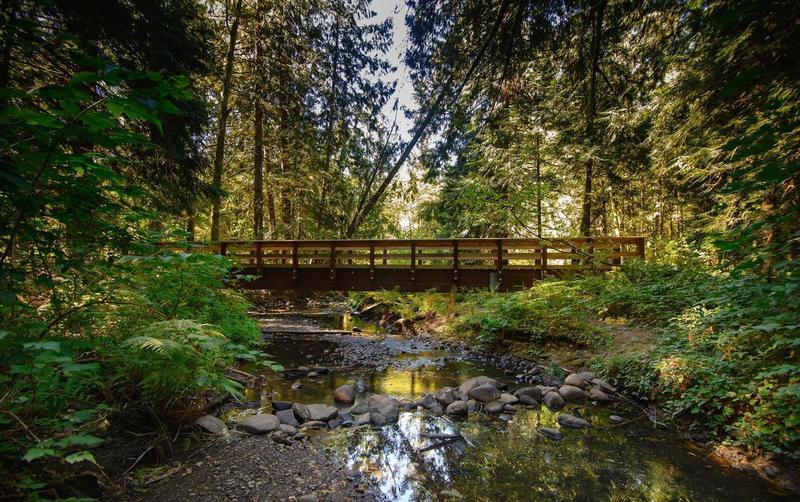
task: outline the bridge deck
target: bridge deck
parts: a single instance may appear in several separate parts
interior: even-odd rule
[[[305,240],[227,241],[208,243],[162,243],[162,248],[199,253],[225,254],[237,267],[237,273],[255,278],[241,280],[242,288],[309,291],[320,290],[363,290],[397,289],[401,291],[425,291],[495,287],[500,290],[508,290],[530,285],[545,277],[609,270],[629,258],[644,258],[645,237],[580,237],[574,238],[524,239],[430,239],[408,240]]]

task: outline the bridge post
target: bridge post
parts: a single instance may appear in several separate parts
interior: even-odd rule
[[[329,262],[330,272],[330,279],[332,283],[335,279],[336,267],[336,260],[335,256],[336,252],[336,247],[334,243],[331,243],[330,246]]]
[[[453,278],[454,286],[457,287],[459,278],[458,276],[459,266],[459,241],[456,239],[454,239],[452,244],[453,250]]]
[[[297,280],[298,276],[299,261],[298,256],[298,242],[293,240],[292,247],[292,256],[293,280]]]
[[[410,258],[411,258],[410,262],[411,272],[411,281],[415,281],[416,263],[416,242],[412,242],[411,245],[411,254]]]
[[[374,242],[370,242],[369,255],[370,278],[371,286],[374,281],[375,271],[375,246]]]
[[[645,238],[643,237],[637,237],[636,239],[637,253],[638,257],[644,260],[645,258]]]
[[[256,258],[256,268],[260,276],[263,272],[262,253],[262,243],[257,241],[255,250]]]
[[[503,252],[502,239],[497,239],[496,243],[497,247],[497,253],[496,266],[498,282],[498,285],[502,283],[503,261]]]
[[[546,241],[543,241],[541,248],[541,254],[542,258],[540,274],[541,274],[541,279],[544,279],[548,264],[548,257],[547,253],[548,249],[548,245]]]

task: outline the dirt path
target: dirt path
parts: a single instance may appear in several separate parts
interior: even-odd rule
[[[173,502],[194,500],[209,501],[327,501],[348,502],[377,500],[368,493],[359,473],[348,471],[329,458],[313,440],[294,441],[291,445],[279,444],[267,437],[234,434],[229,441],[219,439],[201,455],[196,455],[181,465],[176,473],[153,486],[146,494],[134,499],[149,502]]]

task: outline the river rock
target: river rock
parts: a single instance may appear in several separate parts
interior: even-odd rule
[[[445,409],[437,402],[435,402],[429,409],[429,410],[432,414],[436,416],[440,416],[444,415],[445,411]]]
[[[327,423],[323,421],[317,420],[308,420],[310,421],[303,422],[300,426],[300,428],[307,429],[319,429],[327,427]]]
[[[301,423],[305,422],[310,420],[310,412],[307,406],[303,404],[299,403],[294,403],[292,406],[292,410],[297,420]]]
[[[204,415],[195,420],[196,425],[208,432],[217,435],[223,435],[228,432],[227,427],[223,421],[218,418],[211,415]]]
[[[357,415],[355,418],[355,425],[357,426],[368,425],[370,422],[370,413],[362,413],[364,414]]]
[[[489,384],[497,389],[505,388],[505,385],[495,379],[485,376],[477,376],[464,381],[459,387],[459,391],[462,395],[462,399],[466,396],[470,396],[470,391],[476,387]]]
[[[349,384],[345,384],[335,388],[333,396],[335,402],[341,403],[350,404],[354,403],[355,399],[355,389],[353,385]]]
[[[569,375],[565,378],[564,383],[571,386],[580,388],[584,388],[586,386],[586,382],[584,378],[578,374],[574,373]]]
[[[602,404],[610,403],[611,399],[608,395],[598,388],[592,388],[589,392],[589,400],[595,402]]]
[[[397,402],[391,402],[379,407],[378,412],[385,417],[387,423],[396,423],[399,419],[399,407]]]
[[[521,398],[521,396],[525,395],[530,397],[537,401],[541,400],[543,394],[541,388],[537,387],[525,387],[515,390],[514,394],[517,398]]]
[[[369,419],[371,424],[375,426],[381,426],[386,425],[387,421],[385,416],[378,412],[369,412]]]
[[[539,402],[531,396],[529,395],[524,394],[519,397],[519,400],[520,404],[528,406],[535,407],[539,406]]]
[[[322,404],[312,404],[307,406],[309,413],[309,420],[320,421],[326,422],[335,418],[338,416],[338,409],[333,406]]]
[[[334,418],[327,423],[330,430],[334,430],[342,425],[343,421],[341,418]]]
[[[556,429],[542,427],[537,430],[541,433],[546,437],[553,440],[558,441],[563,437],[560,431]]]
[[[509,413],[514,413],[517,411],[517,407],[515,405],[511,404],[505,404],[503,407],[503,411]]]
[[[615,392],[617,388],[615,388],[606,381],[598,378],[590,379],[590,382],[598,386],[603,391],[608,393]]]
[[[564,407],[565,403],[562,397],[556,392],[551,391],[545,394],[543,398],[543,403],[551,410],[559,410]]]
[[[287,410],[277,411],[275,414],[278,418],[281,424],[289,425],[293,427],[298,427],[299,423],[295,416],[294,412],[291,408]]]
[[[357,404],[348,411],[354,415],[361,415],[368,412],[369,411],[369,407],[367,403],[362,402],[358,404]]]
[[[387,396],[374,394],[368,397],[368,405],[371,411],[377,410],[379,408],[388,404],[398,405],[398,400],[394,398]]]
[[[519,398],[511,394],[507,393],[501,393],[499,400],[499,401],[504,403],[505,404],[511,405],[515,404],[519,402]]]
[[[624,418],[620,416],[616,415],[610,415],[609,418],[611,421],[618,424],[623,422],[624,420]]]
[[[461,401],[454,401],[447,406],[446,410],[446,414],[452,416],[466,416],[468,413],[468,403]]]
[[[271,402],[271,403],[273,411],[281,411],[291,409],[292,405],[292,402],[286,401],[275,400]]]
[[[488,384],[483,384],[475,387],[471,389],[469,393],[470,397],[478,401],[483,402],[487,402],[494,401],[500,398],[500,393],[497,388],[492,385]]]
[[[596,378],[596,376],[593,372],[589,371],[585,371],[578,373],[579,376],[585,380],[585,381],[590,382]]]
[[[559,388],[558,392],[565,402],[570,403],[582,404],[585,400],[585,395],[583,390],[577,387],[569,385],[564,385]]]
[[[494,414],[502,412],[504,404],[498,401],[491,401],[493,402],[486,403],[483,408],[486,413]]]
[[[540,374],[544,371],[541,367],[535,366],[527,371],[527,374],[531,376],[535,376]]]
[[[470,412],[474,412],[477,407],[477,401],[471,399],[467,401],[466,402],[468,411]]]
[[[433,394],[425,394],[417,401],[417,405],[427,409],[431,409],[434,405],[438,404],[438,403]]]
[[[297,434],[297,428],[294,426],[286,424],[282,424],[279,426],[279,430],[286,434],[290,436],[293,436]]]
[[[315,371],[310,371],[307,375],[308,378],[313,379],[319,377],[319,373]]]
[[[592,427],[591,423],[585,420],[570,414],[560,414],[557,418],[558,423],[563,427],[577,429],[588,428]]]
[[[344,427],[352,427],[354,424],[354,417],[351,413],[347,412],[341,412],[340,410],[339,416],[338,418],[342,420],[342,422],[341,426]]]
[[[560,386],[536,386],[540,391],[542,396],[546,395],[549,392],[557,392],[559,387]]]
[[[453,393],[453,389],[449,387],[444,388],[439,390],[434,394],[435,399],[443,406],[446,407],[450,404],[454,402],[456,399]]]
[[[274,414],[257,414],[246,418],[237,424],[238,429],[251,434],[265,434],[274,430],[280,426],[280,421]]]
[[[398,405],[400,410],[405,412],[409,411],[413,409],[415,404],[414,401],[408,398],[403,398],[399,400]]]

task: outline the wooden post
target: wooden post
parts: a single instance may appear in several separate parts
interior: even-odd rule
[[[292,245],[292,258],[293,278],[295,281],[298,277],[298,269],[299,265],[298,254],[298,242],[293,240]]]
[[[413,281],[415,280],[416,262],[416,242],[412,242],[411,245],[411,258],[410,262],[411,270],[411,280]]]
[[[637,237],[636,239],[637,253],[638,257],[642,259],[643,261],[645,258],[645,238],[643,237]]]
[[[384,266],[387,265],[387,258],[388,250],[384,247],[382,252],[383,256],[382,263]]]
[[[221,242],[220,243],[220,255],[222,256],[226,256],[227,254],[227,243],[223,241]]]
[[[541,252],[542,259],[541,266],[541,278],[544,279],[545,277],[545,271],[547,270],[548,262],[548,255],[547,253],[548,249],[548,245],[546,242],[542,245]]]
[[[330,272],[330,277],[331,281],[335,280],[336,258],[335,259],[336,251],[336,247],[334,243],[331,243],[330,246],[329,262]]]
[[[496,268],[498,275],[498,281],[501,281],[503,266],[503,252],[502,239],[497,239],[496,246],[497,244],[497,251]]]
[[[259,274],[263,273],[262,272],[263,264],[262,259],[263,251],[262,246],[264,245],[260,242],[256,242],[256,268]]]
[[[614,253],[618,255],[612,259],[612,265],[618,266],[621,265],[621,256],[618,254],[622,252],[622,245],[618,243],[613,246]]]
[[[370,245],[369,263],[370,271],[370,281],[374,281],[375,267],[375,244],[371,240]]]
[[[455,285],[457,285],[459,278],[458,279],[459,263],[459,240],[454,239],[452,244],[453,250],[453,280]]]

